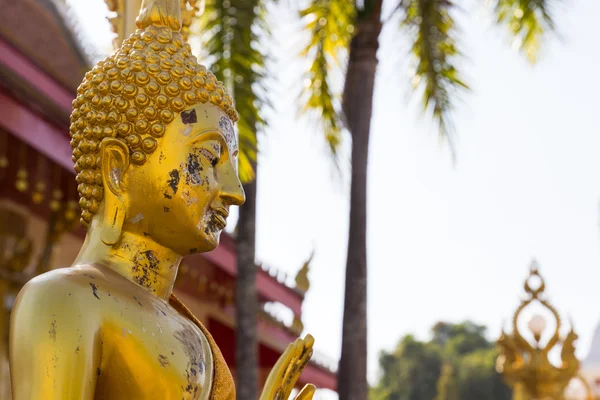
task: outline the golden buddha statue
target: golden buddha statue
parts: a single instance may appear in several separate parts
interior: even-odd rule
[[[179,0],[143,0],[136,30],[113,55],[100,62],[85,76],[74,101],[70,132],[82,212],[81,219],[89,232],[73,266],[39,275],[24,286],[15,302],[10,325],[10,360],[13,400],[106,400],[193,399],[234,400],[236,395],[232,376],[215,342],[205,328],[172,293],[178,267],[183,255],[213,250],[217,246],[231,206],[243,205],[245,198],[237,173],[238,147],[233,127],[238,117],[223,84],[199,64],[182,38]],[[261,400],[287,399],[312,353],[313,338],[309,336],[290,345],[268,377]],[[297,398],[311,399],[315,388],[308,384]]]

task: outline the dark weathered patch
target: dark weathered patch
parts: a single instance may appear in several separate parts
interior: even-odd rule
[[[207,235],[218,232],[221,228],[222,225],[213,218],[210,218],[207,222],[205,230],[205,232]]]
[[[186,376],[188,383],[184,388],[186,392],[191,393],[198,389],[198,374],[203,374],[205,366],[204,363],[204,353],[200,338],[197,333],[190,327],[186,327],[181,330],[175,332],[174,336],[181,344],[185,353],[188,358],[188,362],[186,370]]]
[[[172,196],[167,194],[167,193],[162,194],[164,195],[164,198],[168,199],[172,199]]]
[[[148,250],[141,253],[146,257],[146,258],[148,262],[148,268],[157,272],[158,268],[159,261],[155,254],[152,250]]]
[[[163,160],[167,159],[166,158],[163,152],[161,151],[160,155],[159,156],[159,164],[161,164]]]
[[[151,271],[158,272],[159,261],[155,254],[151,249],[137,254],[134,258],[132,269],[134,281],[141,286],[153,291],[155,291],[153,284],[157,283],[157,275],[150,272]]]
[[[170,186],[173,191],[174,195],[177,192],[178,188],[179,180],[180,182],[179,172],[177,169],[173,169],[169,174],[170,178],[168,181],[169,186]]]
[[[195,109],[190,109],[192,110],[186,110],[181,112],[181,117],[182,123],[187,124],[196,123],[197,121],[197,117]]]
[[[140,302],[136,296],[133,296],[133,299],[137,301],[137,303],[141,306],[143,306],[141,302]]]
[[[187,158],[186,171],[186,183],[196,185],[202,184],[203,181],[200,175],[200,173],[203,169],[199,161],[198,154],[190,153]]]
[[[219,158],[215,156],[212,152],[205,148],[200,148],[198,151],[209,161],[212,167],[216,166],[219,160]],[[218,153],[220,154],[220,150]]]
[[[230,119],[224,116],[222,116],[219,121],[219,126],[224,136],[230,152],[233,153],[237,150],[237,141],[233,127],[233,125]]]
[[[159,311],[163,316],[167,316],[167,315],[160,307],[156,307],[157,312],[156,313],[157,316],[161,316],[159,314]]]
[[[80,348],[78,345],[77,348],[75,350],[75,354],[78,354],[80,350]]]
[[[169,207],[163,207],[163,211],[166,213],[169,212],[170,208],[169,210]]]
[[[197,248],[193,248],[191,249],[190,250],[190,254],[193,254],[198,252],[198,249]]]
[[[101,376],[101,370],[98,366],[96,373],[97,371],[97,376]]]
[[[56,339],[56,334],[57,334],[56,330],[57,326],[56,324],[56,320],[53,320],[50,326],[49,335],[49,336],[55,343]]]
[[[160,364],[163,368],[166,368],[170,363],[167,357],[161,354],[158,356],[158,360]]]
[[[151,237],[151,235],[149,233],[145,232],[143,232],[144,237]]]
[[[93,283],[91,282],[89,283],[92,289],[93,293],[94,296],[98,299],[100,299],[97,293],[97,289],[98,289],[96,285]]]

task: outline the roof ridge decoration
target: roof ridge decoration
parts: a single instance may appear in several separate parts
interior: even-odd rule
[[[310,264],[313,259],[315,254],[315,250],[313,249],[308,259],[304,263],[300,270],[298,272],[295,279],[296,289],[303,293],[303,294],[307,293],[310,287],[310,281],[308,275],[310,268]]]

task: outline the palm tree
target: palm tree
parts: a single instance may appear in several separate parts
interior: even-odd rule
[[[334,152],[343,128],[348,130],[352,139],[351,164],[350,218],[346,272],[341,356],[338,373],[338,391],[340,400],[367,400],[367,262],[366,239],[367,216],[366,203],[368,151],[379,38],[382,28],[382,0],[313,0],[300,14],[311,37],[303,55],[311,58],[310,68],[306,73],[309,84],[302,98],[302,109],[322,116],[322,129]],[[436,121],[440,136],[450,142],[453,133],[450,118],[453,96],[469,87],[460,77],[455,64],[460,55],[456,42],[456,25],[453,15],[458,7],[452,0],[396,0],[395,14],[401,15],[400,29],[409,36],[413,44],[411,52],[416,65],[413,80],[417,92],[421,93],[424,112]],[[507,26],[522,51],[531,62],[535,62],[542,34],[555,28],[550,10],[553,0],[493,0],[493,8],[497,24]],[[345,87],[340,97],[334,94],[329,83],[332,72],[345,72]],[[339,62],[347,54],[347,64]]]

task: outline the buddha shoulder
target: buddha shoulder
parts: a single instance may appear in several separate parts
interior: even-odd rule
[[[89,271],[85,269],[72,267],[50,271],[32,279],[22,288],[17,297],[12,314],[17,316],[21,313],[25,313],[31,316],[38,314],[43,315],[49,312],[66,317],[70,317],[72,313],[80,311],[86,305],[86,296],[94,296],[95,286],[92,282],[96,279],[93,269]],[[90,316],[89,310],[85,313]]]

